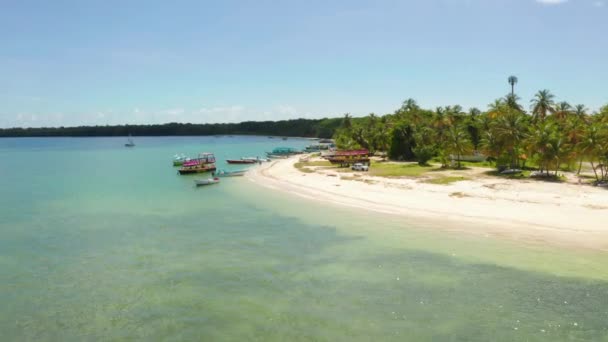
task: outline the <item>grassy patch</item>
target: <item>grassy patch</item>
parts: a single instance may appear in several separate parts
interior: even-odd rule
[[[458,176],[445,176],[441,177],[438,177],[423,181],[426,183],[442,185],[447,185],[456,182],[460,181],[469,180],[469,178]]]
[[[386,177],[420,177],[425,173],[436,169],[436,167],[430,166],[421,166],[417,164],[391,163],[372,163],[370,169],[369,174],[373,176]]]
[[[308,162],[302,162],[306,165],[304,166],[315,167],[321,167],[332,166],[332,164],[328,161],[310,161]]]
[[[306,166],[308,166],[306,162],[298,162],[294,164],[294,167],[300,171],[306,173],[314,173],[314,170],[311,169]]]
[[[332,164],[328,161],[301,161],[294,164],[294,167],[300,171],[306,173],[312,173],[316,172],[310,167],[315,167],[332,168]]]

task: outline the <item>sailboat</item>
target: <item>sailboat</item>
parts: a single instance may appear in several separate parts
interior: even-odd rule
[[[134,147],[135,145],[132,139],[131,134],[129,134],[128,141],[125,145],[125,147]]]

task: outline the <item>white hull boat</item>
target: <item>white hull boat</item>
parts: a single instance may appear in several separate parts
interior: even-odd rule
[[[200,179],[194,180],[196,186],[204,186],[209,185],[216,184],[220,182],[220,179],[216,177],[214,178],[204,179]]]

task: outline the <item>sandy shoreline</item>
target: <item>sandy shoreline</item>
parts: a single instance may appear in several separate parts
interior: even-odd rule
[[[608,251],[608,190],[588,186],[492,178],[484,178],[462,181],[447,185],[428,184],[412,178],[391,178],[364,176],[353,179],[354,174],[323,170],[311,173],[303,173],[293,166],[300,158],[295,157],[261,165],[249,171],[247,177],[258,184],[318,201],[326,202],[412,218],[439,220],[445,223],[445,229],[479,233],[528,242],[553,244],[579,248]]]

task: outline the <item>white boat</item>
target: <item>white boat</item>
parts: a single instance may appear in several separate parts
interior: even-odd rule
[[[244,176],[246,172],[246,170],[227,171],[225,170],[219,170],[213,173],[214,178],[215,177],[231,177]]]
[[[220,182],[220,179],[217,177],[213,177],[215,178],[204,179],[200,179],[194,180],[196,186],[202,186],[216,184]]]
[[[135,144],[132,139],[131,134],[129,134],[128,141],[125,145],[125,147],[134,147],[135,145]]]
[[[255,157],[243,157],[240,159],[245,160],[252,160],[258,162],[269,162],[270,160],[265,158]]]

